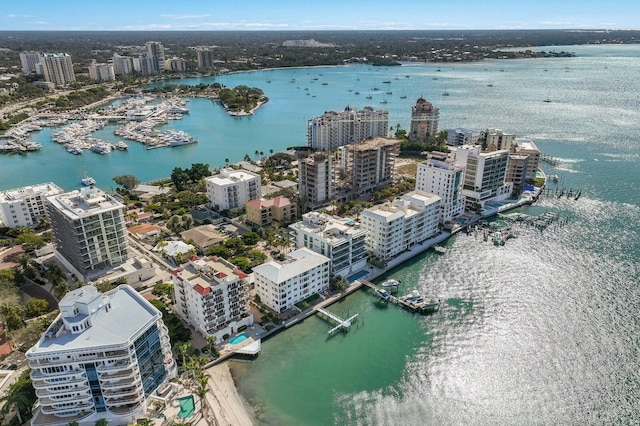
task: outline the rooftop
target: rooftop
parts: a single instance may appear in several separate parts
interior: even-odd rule
[[[99,212],[120,209],[125,207],[107,193],[95,187],[83,187],[81,189],[65,193],[46,197],[52,206],[67,216],[72,220],[94,215]]]
[[[286,281],[308,271],[324,264],[329,264],[330,259],[320,254],[314,252],[306,248],[300,248],[290,253],[284,262],[269,261],[258,266],[253,269],[254,273],[263,276],[272,282],[279,283]]]
[[[27,186],[0,192],[0,202],[15,201],[24,199],[36,195],[49,196],[65,192],[53,182],[39,184]]]

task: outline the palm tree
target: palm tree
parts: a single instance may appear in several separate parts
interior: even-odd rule
[[[207,408],[206,395],[208,390],[208,386],[209,376],[206,374],[199,374],[197,378],[197,386],[196,393],[200,399],[202,412],[202,416],[206,419],[205,412]]]
[[[211,335],[206,338],[210,353],[214,354],[216,341],[217,341],[217,337],[215,335]]]
[[[106,426],[108,425],[108,421],[105,419],[99,419],[95,421],[95,426]]]
[[[31,410],[33,404],[31,394],[34,393],[33,388],[28,386],[26,380],[20,378],[19,381],[11,385],[5,395],[0,400],[0,402],[4,402],[4,405],[0,411],[4,415],[8,414],[12,409],[15,413],[15,415],[18,419],[19,424],[23,424],[21,413],[25,413]]]

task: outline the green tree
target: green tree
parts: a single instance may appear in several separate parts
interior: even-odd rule
[[[49,303],[43,299],[31,298],[25,303],[24,308],[24,313],[27,318],[31,318],[39,316],[44,314],[49,311]]]
[[[136,187],[140,182],[135,176],[128,174],[126,175],[122,175],[114,177],[113,179],[118,185],[122,186],[125,190],[129,191]]]
[[[36,400],[35,390],[34,389],[29,374],[29,370],[23,372],[17,381],[11,385],[9,387],[5,395],[0,400],[0,402],[5,402],[0,412],[4,415],[6,415],[13,411],[18,419],[19,425],[23,424],[23,416],[31,414],[31,409]]]
[[[241,237],[241,238],[245,245],[250,246],[252,246],[256,244],[260,241],[260,237],[257,233],[251,231],[244,233]]]
[[[22,327],[22,324],[24,309],[21,305],[13,303],[6,303],[0,306],[0,315],[3,319],[7,328],[9,331],[16,330]]]
[[[185,189],[190,179],[189,172],[179,167],[173,169],[171,175],[171,179],[177,191],[181,191]]]
[[[99,419],[95,421],[95,426],[106,426],[108,425],[108,421],[105,419]]]

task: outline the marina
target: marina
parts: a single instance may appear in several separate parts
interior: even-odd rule
[[[383,288],[380,287],[367,280],[361,279],[357,281],[358,283],[372,289],[382,300],[391,302],[413,312],[422,313],[428,313],[438,309],[440,301],[433,299],[426,300],[416,292],[413,292],[408,295],[399,297],[393,296]]]

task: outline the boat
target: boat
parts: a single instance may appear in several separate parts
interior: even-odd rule
[[[380,103],[385,104],[387,103],[387,100],[381,100]]]
[[[450,95],[449,92],[446,91],[442,93],[442,96],[449,96]]]
[[[408,97],[406,95],[402,95],[401,97],[400,95],[400,99],[405,99]]]
[[[400,301],[418,303],[416,302],[422,301],[422,297],[421,296],[417,290],[413,290],[412,292],[407,295],[403,296],[398,299],[402,300]]]
[[[445,247],[435,244],[433,247],[436,252],[440,254],[443,254],[447,252],[447,249]]]
[[[361,93],[357,91],[353,93],[356,95],[359,95]]]
[[[187,108],[182,107],[178,106],[173,106],[169,108],[168,108],[166,112],[172,114],[185,114],[189,113],[190,110]]]
[[[329,84],[325,82],[324,82],[320,85],[324,85],[325,86]]]
[[[82,184],[86,186],[90,186],[95,184],[96,182],[94,178],[87,175],[85,169],[84,176],[81,180]]]
[[[435,310],[439,308],[440,302],[439,300],[432,299],[428,302],[426,302],[421,305],[419,309],[421,313],[422,312],[434,311]]]
[[[105,142],[99,142],[92,145],[90,149],[94,152],[103,155],[111,153],[111,145]]]
[[[390,81],[383,81],[382,83],[386,84],[390,84],[392,82]]]
[[[382,283],[381,286],[386,289],[393,290],[397,289],[400,284],[400,281],[394,279],[390,279]]]
[[[389,301],[390,299],[390,294],[384,289],[377,289],[375,290],[380,299],[381,299],[385,301]]]
[[[118,150],[122,150],[120,151],[126,150],[128,149],[128,145],[123,141],[119,141],[115,144],[115,148]]]

